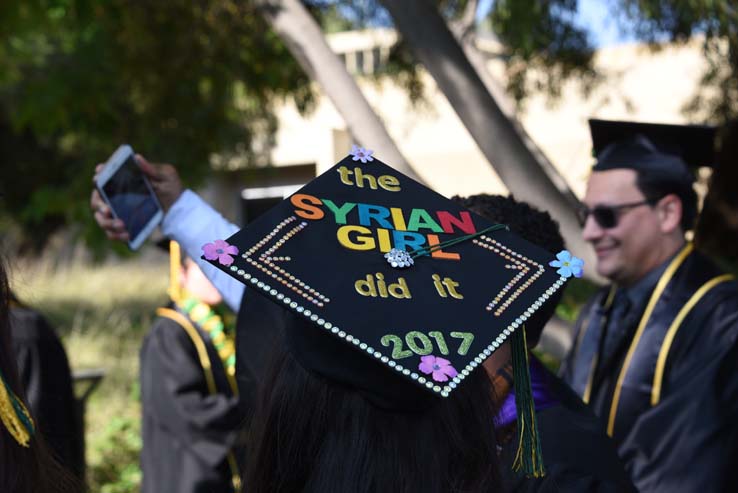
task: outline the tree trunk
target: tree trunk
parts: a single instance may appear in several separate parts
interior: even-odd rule
[[[532,152],[526,147],[525,140],[487,89],[435,6],[428,1],[381,0],[394,19],[395,25],[414,52],[419,61],[426,67],[487,159],[510,191],[518,198],[549,212],[558,221],[569,248],[578,256],[583,258],[588,266],[595,266],[593,251],[583,240],[573,204],[561,188],[563,183],[556,183],[544,170]],[[587,277],[596,278],[593,268],[585,270]]]
[[[527,132],[519,121],[515,105],[502,86],[488,70],[485,58],[475,46],[476,37],[472,30],[474,25],[468,25],[470,15],[465,11],[463,18],[457,23],[450,23],[449,28],[459,44],[467,58],[492,98],[514,127],[527,149],[538,163],[542,171],[547,174],[558,190],[564,197],[574,210],[582,204],[553,164],[530,137]],[[472,7],[475,2],[470,2],[468,6]]]
[[[284,42],[297,61],[310,77],[319,84],[345,121],[352,135],[363,146],[371,148],[380,159],[392,164],[394,168],[418,181],[422,181],[410,166],[395,144],[377,115],[367,101],[355,81],[339,58],[329,47],[319,26],[299,0],[255,0],[256,5]]]

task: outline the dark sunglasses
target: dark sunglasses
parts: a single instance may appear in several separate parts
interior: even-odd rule
[[[584,226],[589,216],[592,215],[595,221],[601,228],[608,229],[616,227],[623,210],[637,207],[645,205],[653,205],[656,201],[652,199],[647,199],[642,201],[617,205],[598,205],[590,209],[584,204],[578,211],[578,217],[581,225]]]

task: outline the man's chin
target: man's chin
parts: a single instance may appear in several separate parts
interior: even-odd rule
[[[618,267],[611,257],[600,258],[599,255],[596,270],[599,275],[608,279],[613,279],[618,271]]]

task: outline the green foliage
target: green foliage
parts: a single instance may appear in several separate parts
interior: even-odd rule
[[[276,35],[271,31],[251,3],[232,0],[182,0],[129,2],[122,0],[10,0],[0,8],[0,105],[0,149],[3,161],[0,171],[4,209],[23,225],[35,243],[42,242],[60,224],[91,221],[87,205],[94,164],[107,158],[120,143],[126,142],[150,158],[176,163],[188,184],[197,184],[207,172],[212,153],[246,155],[250,162],[263,161],[276,125],[270,103],[291,94],[301,109],[308,108],[313,96],[306,78]]]
[[[578,77],[586,90],[598,80],[592,65],[593,49],[585,28],[576,25],[577,0],[496,0],[490,13],[493,31],[500,39],[509,53],[506,61],[508,80],[508,90],[519,103],[531,92],[545,92],[551,96],[559,97],[563,82],[572,77]]]
[[[141,449],[140,420],[133,417],[113,417],[103,431],[98,443],[98,451],[101,455],[101,461],[89,469],[88,474],[91,490],[103,493],[132,493],[140,490],[141,472],[139,464],[139,456]]]
[[[141,447],[140,428],[141,412],[138,379],[138,355],[144,335],[150,327],[155,316],[155,309],[167,301],[168,271],[168,257],[162,253],[158,262],[152,256],[157,250],[146,246],[154,251],[149,252],[149,263],[136,259],[92,266],[78,262],[60,267],[56,266],[56,259],[50,255],[23,262],[11,261],[12,287],[20,299],[43,313],[61,336],[73,371],[88,368],[105,370],[105,376],[87,402],[85,416],[87,475],[89,491],[95,493],[135,493],[139,491],[140,478],[139,455]],[[80,386],[76,391],[81,392],[85,386]]]
[[[698,36],[702,39],[704,56],[708,65],[694,98],[685,108],[686,112],[699,119],[721,123],[738,116],[738,8],[732,0],[700,0],[680,1],[658,0],[607,0],[612,19],[618,20],[621,30],[658,49],[665,42],[683,43]],[[541,90],[558,97],[562,82],[573,76],[583,81],[585,92],[600,80],[592,65],[593,48],[589,40],[586,27],[577,25],[575,21],[578,5],[577,0],[496,0],[489,15],[493,29],[509,51],[508,67],[508,89],[519,102],[530,93]]]
[[[568,283],[561,301],[556,309],[556,315],[563,320],[572,324],[575,322],[583,305],[592,297],[599,288],[597,285],[585,279],[571,279]]]
[[[738,4],[733,0],[695,0],[685,1],[649,0],[620,0],[622,12],[620,16],[639,39],[655,43],[667,40],[677,42],[685,42],[696,36],[702,37],[703,51],[708,67],[702,78],[698,92],[686,108],[688,113],[720,123],[738,117]]]
[[[101,230],[93,226],[87,204],[93,167],[124,141],[152,159],[176,163],[187,185],[196,186],[206,175],[215,153],[227,158],[237,154],[246,164],[265,163],[277,123],[271,109],[274,102],[290,96],[301,110],[309,109],[314,97],[308,80],[251,2],[232,0],[139,0],[5,0],[0,7],[0,205],[0,227],[10,219],[24,231],[26,242],[15,243],[27,251],[38,248],[59,226],[75,225],[75,232],[100,246]],[[543,91],[557,97],[565,80],[576,77],[586,90],[599,80],[592,66],[593,49],[585,26],[576,25],[577,0],[495,0],[486,19],[507,49],[508,89],[519,102],[531,93]],[[701,35],[708,67],[700,91],[687,109],[703,115],[699,118],[723,121],[738,115],[738,9],[731,0],[608,0],[613,17],[643,41],[682,41]],[[391,26],[393,21],[379,0],[306,0],[307,6],[328,31]],[[423,88],[414,59],[401,43],[394,49],[387,73],[408,91],[413,101],[422,101]],[[457,22],[473,2],[469,0],[435,0],[444,17]]]

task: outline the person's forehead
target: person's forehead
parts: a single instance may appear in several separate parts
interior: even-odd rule
[[[614,169],[612,170],[593,172],[588,181],[587,188],[584,201],[590,205],[601,204],[618,204],[624,201],[634,201],[642,199],[643,195],[636,185],[637,173],[631,169]]]

